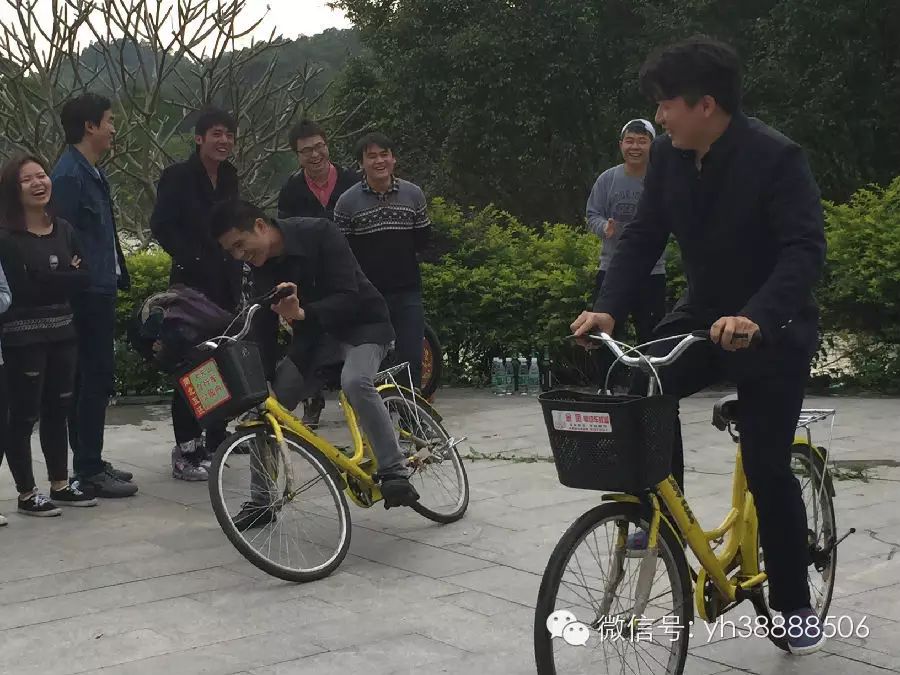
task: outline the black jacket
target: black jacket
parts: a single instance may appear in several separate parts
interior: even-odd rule
[[[648,274],[673,233],[680,245],[688,289],[675,310],[675,315],[691,317],[707,327],[722,316],[742,315],[759,324],[765,342],[774,345],[789,337],[796,346],[807,347],[816,340],[817,309],[812,292],[823,271],[826,246],[820,193],[801,147],[756,119],[749,119],[739,112],[703,160],[701,172],[696,169],[694,152],[674,149],[668,136],[657,138],[651,149],[651,159],[636,217],[623,232],[594,309],[624,320],[631,290]]]
[[[230,163],[224,162],[220,166],[215,190],[196,152],[186,161],[169,166],[162,172],[157,189],[157,199],[150,221],[152,233],[162,247],[173,258],[169,284],[180,283],[198,289],[223,308],[234,309],[240,298],[243,264],[227,255],[211,236],[208,217],[215,202],[236,198],[239,194],[237,170]]]
[[[278,200],[278,214],[280,218],[306,217],[334,219],[334,207],[339,197],[348,189],[361,180],[360,173],[335,165],[337,172],[337,183],[329,199],[327,207],[323,207],[317,198],[310,190],[302,170],[293,174],[281,189]]]
[[[326,332],[345,344],[358,345],[367,343],[388,344],[395,338],[386,301],[362,272],[345,237],[331,221],[318,218],[290,218],[273,221],[284,235],[284,254],[253,271],[254,292],[264,293],[280,282],[297,283],[300,302],[307,318],[293,323],[293,338],[289,354],[302,373],[310,363],[311,352]],[[265,309],[256,333],[268,358],[267,370],[271,370],[278,316]]]

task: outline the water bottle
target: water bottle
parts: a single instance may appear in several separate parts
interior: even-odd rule
[[[520,395],[525,396],[529,396],[528,364],[528,360],[525,356],[519,355],[518,360],[517,387]]]
[[[505,374],[504,383],[505,387],[504,394],[508,396],[513,394],[515,382],[514,366],[512,358],[505,358]]]
[[[502,359],[499,357],[493,357],[491,371],[491,381],[492,391],[494,395],[503,395],[505,392],[505,370]]]
[[[528,390],[531,395],[537,395],[540,389],[541,380],[539,362],[539,357],[536,352],[532,357],[530,366],[527,373],[527,382]]]

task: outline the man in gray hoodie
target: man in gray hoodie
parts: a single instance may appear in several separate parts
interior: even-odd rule
[[[650,146],[655,137],[655,130],[652,124],[644,119],[634,119],[625,124],[620,133],[620,148],[624,162],[603,172],[596,180],[587,203],[586,214],[589,229],[602,239],[599,270],[597,274],[594,300],[598,295],[607,270],[615,254],[616,246],[621,234],[634,217],[643,189],[644,178],[649,162]],[[657,262],[650,275],[634,292],[630,313],[635,329],[638,345],[650,340],[654,327],[664,317],[666,287],[665,254]]]

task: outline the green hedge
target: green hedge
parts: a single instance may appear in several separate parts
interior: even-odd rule
[[[551,346],[553,359],[564,369],[587,372],[591,364],[565,345],[570,323],[588,304],[594,284],[600,241],[581,226],[550,224],[538,230],[526,226],[507,213],[491,207],[471,213],[437,197],[430,204],[435,243],[422,268],[426,314],[445,347],[447,382],[474,384],[485,382],[492,355],[531,354]],[[825,340],[817,360],[818,374],[828,383],[887,392],[900,391],[900,177],[887,187],[863,189],[846,205],[826,204],[826,227],[829,249],[825,278],[818,291]],[[169,389],[171,383],[143,363],[124,341],[124,326],[135,303],[166,287],[170,261],[163,252],[146,252],[130,256],[128,263],[133,282],[131,291],[119,298],[118,385],[120,393],[153,393]],[[678,248],[673,242],[668,250],[669,302],[675,301],[685,285]]]

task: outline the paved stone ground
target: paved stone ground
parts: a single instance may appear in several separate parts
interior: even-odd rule
[[[560,487],[552,463],[497,460],[497,454],[524,459],[549,455],[537,401],[520,397],[494,398],[484,393],[444,390],[437,399],[451,433],[466,430],[471,451],[495,458],[467,462],[473,499],[466,519],[449,526],[433,525],[411,512],[352,509],[354,524],[351,552],[341,569],[327,580],[297,586],[265,576],[241,558],[225,539],[212,516],[205,485],[174,482],[168,475],[169,428],[166,406],[113,408],[107,438],[110,458],[135,472],[141,491],[134,499],[102,502],[98,508],[66,510],[62,518],[38,520],[15,515],[14,493],[6,467],[0,470],[0,511],[8,515],[11,524],[0,531],[0,673],[122,675],[207,673],[257,675],[348,673],[486,673],[508,675],[534,673],[531,627],[540,574],[563,529],[597,501],[597,494]],[[736,673],[783,674],[900,672],[900,532],[900,447],[900,407],[897,400],[834,399],[809,401],[810,405],[840,408],[832,448],[842,467],[837,499],[839,527],[860,530],[843,545],[832,614],[865,621],[871,632],[867,639],[832,640],[824,652],[804,659],[784,655],[761,639],[706,640],[702,632],[694,640],[686,671],[692,675]],[[688,495],[703,523],[718,524],[729,490],[732,444],[709,425],[710,397],[699,397],[684,403]],[[328,405],[328,433],[338,430],[336,405]],[[858,466],[867,466],[866,481],[854,477]]]

